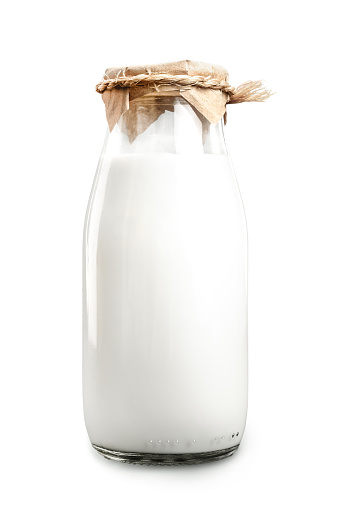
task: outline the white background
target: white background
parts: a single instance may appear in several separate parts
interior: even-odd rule
[[[338,374],[338,268],[337,86],[336,19],[333,1],[257,1],[165,2],[69,1],[47,2],[32,0],[2,3],[1,24],[1,139],[1,264],[0,268],[1,316],[1,492],[2,508],[15,508],[168,507],[291,508],[337,508],[337,488],[338,423],[337,406]],[[106,67],[172,61],[188,58],[223,65],[230,71],[230,82],[235,86],[249,79],[264,79],[276,93],[267,103],[231,105],[228,109],[227,138],[245,206],[249,232],[249,293],[250,401],[246,432],[239,451],[230,459],[200,466],[163,468],[128,465],[104,460],[90,447],[82,416],[81,373],[81,248],[84,213],[106,128],[103,102],[94,89]]]

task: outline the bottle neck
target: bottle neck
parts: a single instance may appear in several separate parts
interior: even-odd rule
[[[107,144],[111,153],[119,154],[156,153],[189,154],[226,154],[226,147],[224,138],[223,119],[214,125],[209,122],[204,116],[182,98],[169,96],[146,96],[132,101],[128,111],[123,114],[113,130],[108,136]]]

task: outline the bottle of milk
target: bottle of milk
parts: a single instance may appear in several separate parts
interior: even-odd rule
[[[83,387],[85,422],[92,446],[106,458],[141,464],[192,464],[221,459],[233,454],[240,444],[244,431],[247,409],[247,237],[245,217],[239,190],[224,139],[223,118],[226,101],[231,96],[226,89],[203,88],[192,81],[221,82],[223,68],[185,61],[160,67],[125,68],[122,74],[113,69],[107,79],[113,86],[104,98],[109,126],[88,205],[84,231],[83,285]],[[216,103],[220,96],[225,100],[222,111]],[[163,80],[169,73],[172,79]]]

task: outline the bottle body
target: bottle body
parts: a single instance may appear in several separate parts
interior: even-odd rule
[[[113,132],[108,136],[95,181],[87,213],[84,237],[84,296],[83,379],[85,421],[92,444],[110,458],[109,452],[141,454],[142,458],[158,456],[189,455],[196,458],[202,454],[228,450],[230,454],[239,444],[244,431],[247,407],[247,258],[245,217],[239,191],[229,157],[224,149],[199,153],[194,150],[168,151],[139,151],[123,153],[107,146],[114,145]]]

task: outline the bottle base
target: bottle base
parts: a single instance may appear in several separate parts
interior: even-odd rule
[[[135,453],[128,452],[114,451],[92,444],[93,448],[103,456],[108,459],[119,461],[125,463],[149,465],[166,465],[170,466],[177,465],[188,465],[199,464],[223,459],[232,455],[238,449],[239,444],[229,448],[208,452],[192,453],[170,454]]]

